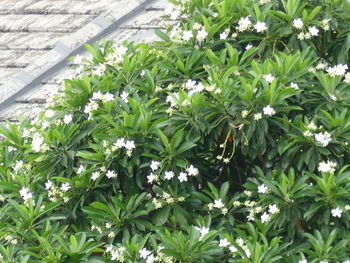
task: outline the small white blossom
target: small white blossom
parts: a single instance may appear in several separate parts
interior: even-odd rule
[[[187,172],[189,176],[195,176],[199,174],[199,170],[192,165],[191,165],[186,169],[186,173]]]
[[[245,48],[247,50],[251,49],[253,46],[252,44],[248,44]]]
[[[268,192],[269,189],[263,184],[259,186],[258,187],[258,193],[264,194]]]
[[[139,253],[141,258],[146,259],[151,253],[151,251],[150,251],[145,248],[144,248],[140,250]]]
[[[321,162],[320,162],[318,167],[318,171],[326,173],[334,173],[336,165],[336,163],[331,161],[323,162],[325,161]]]
[[[259,120],[262,118],[262,114],[261,113],[258,113],[254,114],[254,120],[258,121]]]
[[[199,241],[200,240],[202,240],[203,239],[205,235],[209,233],[209,228],[205,227],[203,227],[199,229],[200,235]]]
[[[262,223],[268,222],[270,219],[270,215],[268,213],[264,212],[262,216],[261,214],[261,219]]]
[[[224,207],[224,205],[221,199],[216,199],[218,200],[214,200],[214,204],[213,207],[220,209]]]
[[[249,30],[250,25],[252,24],[249,18],[249,16],[245,17],[243,17],[239,19],[237,30],[241,32],[246,31],[248,28]]]
[[[308,30],[312,37],[313,36],[317,36],[319,32],[319,28],[318,30],[316,26],[312,26],[314,27],[309,27]]]
[[[343,211],[338,207],[337,207],[333,209],[332,208],[331,213],[333,217],[337,217],[340,218],[342,214]]]
[[[95,171],[94,173],[93,171],[91,178],[93,181],[97,180],[100,175],[101,174],[97,171]]]
[[[182,40],[187,41],[189,41],[193,36],[193,35],[192,31],[188,30],[183,32]]]
[[[45,189],[47,190],[51,189],[51,188],[53,185],[52,181],[48,180],[45,184]]]
[[[114,173],[116,172],[112,170],[108,170],[106,174],[106,177],[110,179],[113,178],[117,177],[117,173]]]
[[[272,82],[275,78],[271,75],[273,74],[266,74],[265,76],[264,74],[264,78],[268,83],[272,83]]]
[[[150,184],[151,184],[156,180],[157,176],[155,174],[151,173],[151,174],[147,176],[148,182]]]
[[[258,34],[259,33],[260,33],[267,30],[268,29],[266,24],[267,23],[263,22],[258,21],[254,26],[254,27]]]
[[[173,171],[166,171],[165,174],[164,179],[169,180],[171,180],[175,175]]]
[[[301,29],[303,26],[303,22],[301,18],[296,18],[298,19],[294,19],[293,22],[293,26],[298,29]]]
[[[269,206],[269,212],[270,214],[274,214],[279,213],[280,209],[278,208],[276,204],[273,204]]]
[[[201,29],[203,30],[199,30],[196,37],[198,41],[203,41],[205,38],[206,40],[206,38],[208,34],[205,30],[206,29]]]
[[[66,124],[70,124],[71,123],[73,119],[73,115],[72,114],[68,114],[64,116],[63,122]]]
[[[160,162],[158,161],[152,161],[150,165],[150,167],[152,170],[153,171],[160,169],[159,168]]]
[[[187,173],[181,172],[180,173],[178,177],[179,181],[182,182],[187,181],[188,180]]]
[[[128,93],[124,91],[123,91],[121,95],[120,96],[122,100],[126,103],[128,103],[128,99],[127,98],[129,95],[129,93]]]
[[[135,147],[135,142],[133,141],[126,141],[125,145],[123,146],[128,150],[133,150],[136,146]]]
[[[320,143],[325,147],[329,144],[332,139],[331,140],[331,135],[327,132],[323,133],[321,132],[316,134],[315,135],[315,140]]]
[[[224,40],[228,37],[228,33],[226,32],[222,32],[219,37],[220,37],[220,40]]]
[[[77,174],[81,174],[85,169],[83,165],[80,165],[80,166],[77,171]]]
[[[70,183],[63,183],[60,188],[62,191],[66,192],[71,188]]]
[[[269,105],[267,105],[267,106],[263,108],[263,113],[266,115],[271,116],[275,114],[275,110]]]
[[[295,89],[299,89],[298,85],[297,84],[292,82],[290,85],[290,87]]]
[[[225,239],[220,239],[219,246],[220,247],[226,247],[230,245],[229,240],[228,242],[227,238],[223,238]]]
[[[25,199],[25,201],[31,198],[33,198],[33,194],[34,193],[30,192],[29,188],[25,187],[24,187],[20,190],[20,194],[24,201]]]

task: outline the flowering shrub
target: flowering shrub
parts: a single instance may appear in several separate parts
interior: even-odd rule
[[[165,32],[156,32],[162,40],[150,45],[124,42],[121,46],[106,40],[100,45],[86,46],[92,55],[90,59],[78,56],[73,61],[76,76],[65,80],[63,90],[49,99],[46,109],[33,121],[23,120],[19,125],[8,123],[0,128],[2,136],[0,147],[0,262],[91,263],[116,262],[143,263],[241,262],[262,263],[350,262],[350,179],[349,161],[350,120],[349,115],[350,75],[348,71],[350,40],[350,7],[345,0],[191,0],[172,1],[168,11],[170,23]]]

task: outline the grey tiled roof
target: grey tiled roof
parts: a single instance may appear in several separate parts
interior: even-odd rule
[[[48,0],[18,0],[14,6],[9,4],[15,0],[5,0],[5,4],[0,9],[0,102],[4,101],[11,92],[16,93],[24,87],[28,90],[18,96],[0,110],[0,121],[8,120],[16,121],[20,115],[31,117],[35,116],[43,107],[49,94],[60,88],[62,79],[70,73],[66,63],[61,63],[61,66],[49,65],[50,59],[55,60],[60,56],[61,49],[69,53],[76,49],[83,55],[83,49],[77,49],[86,42],[97,36],[121,42],[125,40],[140,41],[152,41],[157,38],[153,32],[155,28],[162,28],[163,22],[164,9],[168,0],[146,0],[145,4],[138,0],[87,0],[83,1],[73,0],[52,1]],[[36,85],[30,84],[33,76],[38,76]],[[16,15],[20,18],[16,22],[10,23]],[[140,5],[144,5],[140,11],[133,13]],[[20,83],[20,79],[28,80],[26,84]],[[63,56],[63,61],[67,58]]]

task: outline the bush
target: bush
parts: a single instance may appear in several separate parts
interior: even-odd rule
[[[349,62],[350,34],[350,7],[345,0],[259,0],[182,0],[169,6],[169,18],[174,21],[165,32],[156,31],[162,40],[149,45],[129,43],[118,45],[110,41],[86,46],[92,55],[91,59],[83,59],[84,67],[77,66],[76,78],[65,80],[63,91],[52,97],[45,110],[35,121],[22,120],[20,125],[8,123],[0,128],[3,138],[0,144],[0,262],[90,263],[115,262],[182,262],[241,262],[262,263],[349,262],[350,254],[350,179],[349,160],[350,120],[349,115],[350,75],[347,71]]]

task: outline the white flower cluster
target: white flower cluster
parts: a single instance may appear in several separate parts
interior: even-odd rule
[[[151,263],[155,262],[155,258],[154,254],[150,253],[152,252],[146,249],[147,248],[143,248],[139,250],[140,258],[147,260],[146,261],[146,263]]]
[[[106,93],[104,94],[99,91],[92,93],[92,97],[87,104],[84,109],[84,113],[87,113],[89,116],[89,118],[87,119],[91,120],[92,118],[92,113],[97,110],[99,106],[98,103],[100,101],[103,103],[110,102],[108,101],[112,101],[115,99],[113,94],[111,93]]]
[[[332,77],[340,76],[344,76],[345,75],[348,68],[349,67],[345,64],[340,64],[338,65],[337,65],[333,67],[328,67],[326,70],[328,74]]]
[[[154,160],[150,163],[150,167],[152,171],[147,177],[147,182],[150,184],[154,183],[159,182],[160,178],[160,175],[155,172],[160,169],[160,162]],[[188,177],[195,176],[199,175],[199,170],[191,164],[184,172],[180,172],[177,178],[180,182],[184,182],[188,181]],[[164,174],[164,179],[167,180],[171,180],[174,176],[175,178],[175,173],[172,171],[165,171]]]
[[[203,82],[198,82],[190,79],[185,83],[184,82],[183,87],[188,90],[188,95],[191,96],[195,93],[198,92],[203,92],[201,91],[205,90],[205,86],[201,83]]]
[[[181,197],[174,197],[169,194],[170,193],[164,192],[160,197],[157,193],[158,200],[157,198],[153,198],[152,200],[152,204],[154,205],[156,209],[160,209],[161,208],[165,205],[169,204],[173,204],[177,202],[184,202],[185,200],[185,198],[180,196]]]
[[[324,161],[319,163],[318,170],[320,172],[327,173],[331,173],[332,175],[335,171],[335,169],[337,165],[335,162],[327,160],[329,161],[325,162]]]
[[[323,147],[325,147],[329,144],[332,139],[330,134],[327,132],[323,132],[325,133],[320,132],[320,133],[315,134],[315,140],[321,144],[322,144]]]
[[[66,203],[69,201],[69,198],[66,193],[70,190],[71,186],[70,183],[62,183],[60,187],[54,185],[54,183],[50,180],[48,180],[45,184],[45,188],[48,192],[48,197],[51,202],[56,202],[62,198],[63,202]]]
[[[221,210],[221,214],[226,215],[228,213],[228,209],[225,205],[221,199],[215,199],[213,203],[209,203],[208,205],[208,209],[209,211],[213,211],[213,207],[214,208]]]
[[[44,143],[44,138],[37,132],[33,135],[31,146],[33,151],[36,152],[44,152],[48,150],[49,148],[49,146],[48,145]]]
[[[17,245],[18,243],[18,241],[14,236],[10,235],[6,235],[4,238],[4,240],[14,245]],[[1,261],[1,257],[0,259]]]
[[[106,57],[106,64],[109,64],[113,66],[123,61],[124,57],[128,50],[128,48],[122,45],[116,46],[118,47],[113,48],[113,52],[108,53]]]
[[[219,243],[219,247],[226,248],[227,248],[227,246],[231,253],[234,253],[238,251],[238,249],[233,245],[229,242],[227,238],[222,238],[224,239],[220,239]],[[251,255],[251,253],[247,245],[245,245],[244,240],[241,238],[239,238],[235,240],[236,244],[242,249],[243,249],[245,253],[247,258],[249,258]]]
[[[134,140],[127,140],[124,138],[117,138],[115,142],[113,143],[110,142],[106,140],[102,141],[102,145],[104,149],[104,153],[108,156],[120,149],[125,149],[126,151],[127,156],[131,157],[133,151],[136,147]]]
[[[126,250],[126,248],[124,247],[114,248],[111,244],[107,246],[105,251],[106,253],[110,253],[112,262],[113,261],[122,262],[126,261],[125,260],[125,258],[124,254]]]

